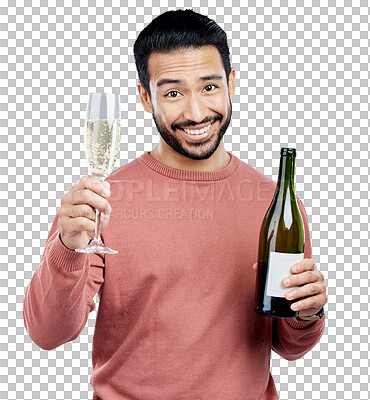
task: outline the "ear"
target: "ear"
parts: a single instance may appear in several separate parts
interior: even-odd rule
[[[232,100],[235,94],[235,85],[236,73],[234,68],[232,66],[231,69],[229,77],[229,91],[230,99]]]
[[[141,83],[142,82],[138,82],[138,86],[137,86],[141,102],[145,110],[150,113],[153,113],[151,101],[150,97],[148,93],[144,88]]]

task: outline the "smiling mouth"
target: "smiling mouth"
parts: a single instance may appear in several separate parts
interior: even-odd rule
[[[208,132],[211,127],[214,123],[216,121],[211,121],[213,122],[209,123],[206,125],[202,124],[204,125],[202,128],[198,129],[184,128],[180,127],[177,129],[179,129],[189,135],[195,136],[200,135],[202,135]]]
[[[213,126],[215,121],[211,122],[213,123],[201,124],[199,129],[178,128],[178,129],[182,134],[182,135],[188,143],[203,143],[210,140],[210,138],[213,134],[214,129]]]
[[[199,135],[207,132],[210,128],[212,124],[211,122],[210,124],[205,127],[198,130],[188,129],[183,129],[187,134],[194,135]]]

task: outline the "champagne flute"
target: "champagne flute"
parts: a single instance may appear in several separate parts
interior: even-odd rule
[[[103,182],[108,175],[112,172],[118,153],[120,144],[121,129],[120,122],[120,107],[119,96],[115,94],[103,93],[90,93],[89,95],[85,125],[85,149],[87,161],[92,175],[100,181]],[[81,249],[75,249],[75,251],[83,253],[98,253],[115,254],[119,252],[108,248],[103,242],[100,236],[100,211],[96,208],[96,213],[95,234],[93,240],[85,247]]]

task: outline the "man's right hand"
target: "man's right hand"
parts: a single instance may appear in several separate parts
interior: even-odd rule
[[[95,209],[101,210],[100,221],[102,233],[107,226],[110,216],[111,208],[106,198],[110,196],[110,186],[108,182],[102,182],[91,176],[84,176],[61,198],[61,206],[58,213],[61,223],[61,238],[64,245],[68,248],[72,250],[85,247],[95,235],[95,222],[96,214]],[[104,193],[104,189],[108,189],[108,193]]]

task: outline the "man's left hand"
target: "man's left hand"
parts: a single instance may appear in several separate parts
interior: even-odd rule
[[[285,293],[285,298],[289,300],[300,299],[292,304],[291,307],[294,311],[299,311],[298,316],[303,317],[311,316],[317,313],[327,302],[326,288],[323,274],[318,269],[313,260],[307,258],[294,264],[291,268],[292,275],[283,279],[282,284],[287,287],[299,286],[301,287],[290,290]]]

